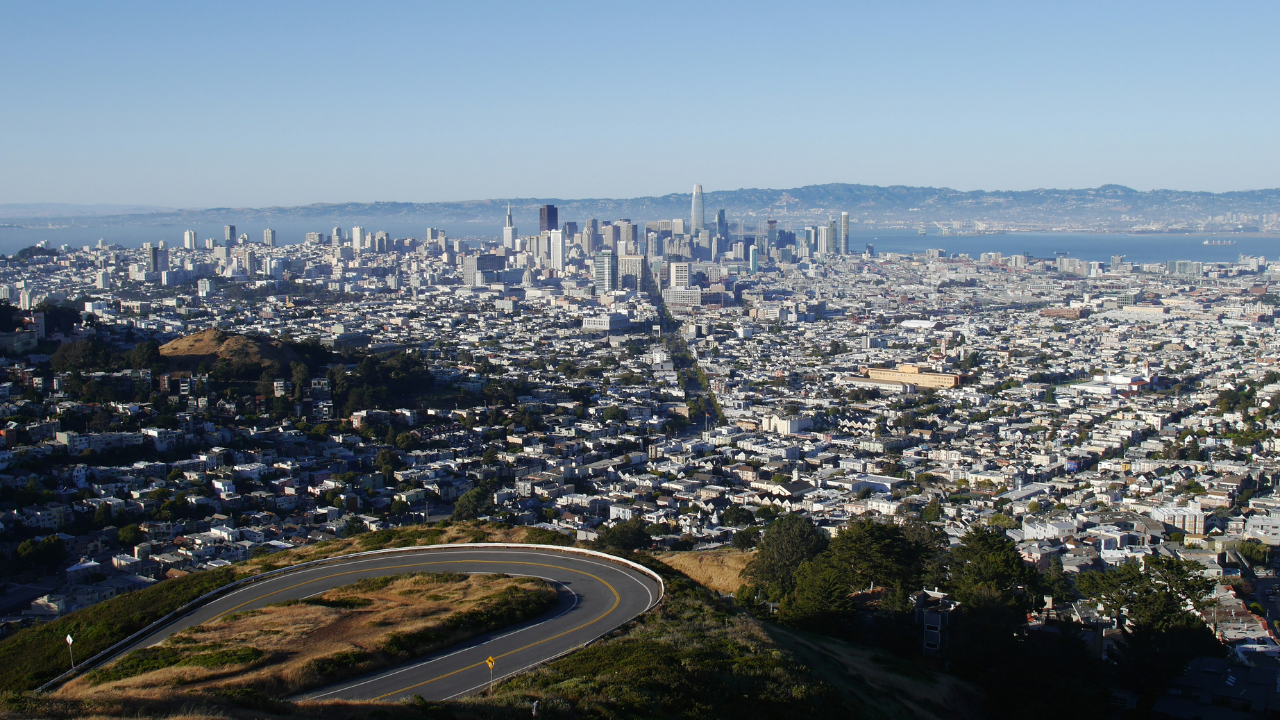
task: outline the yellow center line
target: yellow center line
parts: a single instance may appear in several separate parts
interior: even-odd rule
[[[212,620],[217,621],[245,606],[286,591],[331,578],[374,571],[459,563],[484,564],[522,565],[544,567],[578,573],[594,579],[607,587],[614,594],[615,600],[609,610],[592,620],[573,628],[494,657],[500,659],[559,638],[590,626],[610,615],[620,605],[620,595],[612,585],[598,576],[584,571],[548,564],[517,561],[487,560],[450,560],[421,563],[393,565],[334,573],[302,582],[256,597],[229,609]],[[372,698],[379,700],[411,690],[486,664],[484,660],[476,663],[436,677]]]
[[[521,562],[516,564],[536,565],[575,572],[595,579],[610,589],[616,598],[609,610],[594,619],[576,627],[526,645],[503,654],[493,656],[495,660],[509,656],[567,635],[589,626],[603,619],[613,612],[620,603],[620,596],[613,586],[598,576],[583,571],[557,566]],[[430,679],[374,697],[373,700],[380,700],[450,677],[459,673],[486,665],[486,660],[476,663]],[[479,561],[500,563],[503,561]]]

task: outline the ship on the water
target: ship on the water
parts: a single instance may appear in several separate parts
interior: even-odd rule
[[[1232,246],[1236,245],[1236,241],[1232,240],[1209,240],[1207,239],[1203,241],[1203,245],[1208,246]]]

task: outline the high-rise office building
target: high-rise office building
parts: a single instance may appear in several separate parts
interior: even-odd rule
[[[323,234],[316,232],[309,232],[305,234],[305,242],[309,245],[319,245],[323,243],[325,237]]]
[[[147,272],[162,272],[169,270],[169,263],[168,250],[160,247],[145,247],[146,266]]]
[[[566,252],[566,244],[564,232],[559,230],[549,231],[550,252],[551,258],[551,268],[559,272],[563,272],[565,266]]]
[[[198,241],[196,230],[188,230],[184,232],[183,241],[183,245],[184,249],[192,250],[197,249]]]
[[[688,289],[690,280],[690,263],[672,263],[670,266],[670,287],[680,289]]]
[[[607,247],[594,256],[593,271],[593,277],[597,294],[618,289],[618,255]]]
[[[868,258],[875,258],[876,256],[874,246],[873,244],[867,244],[865,250],[865,256]]]
[[[751,275],[758,274],[758,257],[756,245],[752,245],[749,249],[749,271]]]
[[[484,273],[495,273],[505,268],[505,259],[501,256],[489,254],[466,256],[463,263],[463,283],[469,286],[476,286],[485,284]]]
[[[225,245],[229,247],[235,245],[237,241],[236,227],[233,225],[226,225],[224,228],[224,239]]]
[[[620,237],[619,227],[609,222],[605,222],[599,229],[600,240],[601,246],[616,249],[621,238]]]
[[[550,230],[559,230],[558,214],[556,206],[548,204],[541,206],[539,211],[540,227],[539,232],[546,232]]]
[[[778,247],[778,240],[777,221],[772,219],[767,219],[766,245],[763,252],[767,253],[770,249]]]
[[[352,246],[358,253],[364,245],[364,231],[362,227],[358,226],[352,228],[351,232]]]
[[[343,231],[341,227],[335,226],[333,229],[330,241],[333,246],[340,246],[343,242]]]
[[[618,260],[619,269],[618,274],[618,280],[621,287],[625,289],[639,289],[641,278],[644,271],[644,257],[640,255],[621,255]]]
[[[205,249],[212,250],[218,247],[216,237],[210,237],[205,239]]]
[[[508,204],[506,219],[503,231],[503,246],[507,248],[515,248],[518,231],[514,223],[510,204]]]
[[[846,211],[841,213],[840,237],[839,242],[840,247],[839,252],[842,254],[849,254],[852,250],[849,243],[850,222],[849,213]]]
[[[725,208],[722,208],[717,211],[716,218],[716,235],[723,241],[729,240],[729,230],[727,221]]]
[[[832,254],[834,250],[834,222],[827,225],[823,225],[816,228],[815,248],[818,255],[825,256]]]
[[[705,221],[703,199],[703,192],[701,184],[696,184],[693,189],[691,221],[692,232],[703,229]]]
[[[263,244],[268,247],[274,247],[276,243],[276,231],[272,229],[264,229]]]

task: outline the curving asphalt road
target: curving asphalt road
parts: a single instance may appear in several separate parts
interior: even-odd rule
[[[289,573],[243,587],[206,604],[144,638],[121,652],[156,644],[177,631],[230,614],[292,599],[300,599],[365,578],[410,572],[498,573],[542,577],[558,588],[558,606],[541,617],[482,636],[407,663],[310,692],[293,699],[396,700],[413,695],[435,700],[458,697],[487,687],[491,678],[486,658],[495,658],[494,680],[514,674],[583,645],[643,613],[661,597],[659,582],[637,569],[599,557],[539,548],[436,546],[402,553],[354,558]]]

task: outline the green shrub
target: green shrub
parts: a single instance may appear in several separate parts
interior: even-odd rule
[[[387,529],[363,534],[357,536],[357,542],[360,547],[365,550],[369,550],[385,546],[395,538],[396,534],[393,530]]]
[[[64,636],[72,634],[77,658],[85,660],[200,596],[232,581],[234,571],[229,568],[221,568],[160,582],[148,588],[112,598],[49,623],[22,630],[0,642],[0,667],[5,668],[5,688],[13,690],[32,690],[69,669],[69,658]]]
[[[630,556],[662,575],[668,589],[664,601],[653,611],[602,640],[536,670],[502,682],[490,694],[463,701],[474,706],[524,708],[537,698],[546,709],[556,708],[557,716],[597,718],[737,718],[749,720],[785,717],[792,720],[847,717],[890,717],[854,704],[772,640],[758,621],[735,612],[712,593],[679,573],[644,556]]]
[[[347,651],[311,660],[305,667],[305,671],[315,674],[327,679],[339,679],[332,676],[338,675],[340,678],[355,669],[360,669],[372,659],[372,654],[364,651]]]
[[[528,527],[522,542],[526,543],[548,545],[571,546],[574,542],[572,538],[564,534],[543,528],[533,527]]]
[[[389,575],[380,577],[362,579],[346,587],[352,590],[364,592],[375,592],[384,589],[396,580],[404,576]]]
[[[133,651],[110,666],[90,672],[85,678],[93,685],[129,678],[169,667],[184,666],[195,666],[209,668],[250,664],[265,657],[266,653],[249,645],[226,649],[214,644],[199,646],[174,646],[168,645],[154,646]]]

